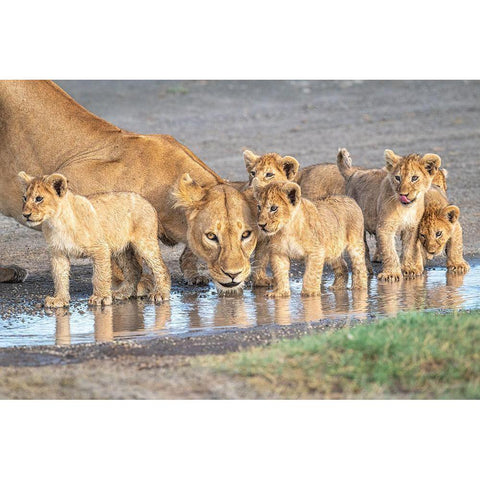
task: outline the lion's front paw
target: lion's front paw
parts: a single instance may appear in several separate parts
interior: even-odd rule
[[[402,276],[402,272],[399,268],[394,270],[385,270],[381,272],[377,275],[378,280],[390,282],[395,282],[400,280]]]
[[[112,292],[112,298],[116,300],[125,300],[130,298],[136,296],[135,287],[132,285],[122,285],[121,287],[117,289]]]
[[[460,261],[462,262],[454,263],[447,263],[447,268],[449,272],[462,274],[467,273],[470,269],[470,268],[469,264],[465,261]]]
[[[414,266],[406,266],[402,267],[402,273],[404,277],[405,278],[414,278],[422,275],[424,271],[422,267]]]
[[[137,285],[136,294],[137,297],[145,297],[147,296],[153,291],[154,285],[153,277],[150,275],[143,275]]]
[[[168,291],[159,291],[155,292],[152,292],[148,297],[149,300],[157,304],[165,302],[169,300],[170,296],[170,292]]]
[[[67,307],[69,304],[69,299],[68,297],[64,297],[58,296],[57,297],[47,296],[45,299],[44,304],[45,308],[56,308]]]
[[[185,279],[188,285],[192,285],[205,286],[209,284],[211,279],[207,276],[199,274],[197,274],[193,276]]]
[[[273,278],[266,275],[257,275],[259,276],[254,276],[252,280],[252,285],[254,288],[261,287],[269,287],[273,286]]]
[[[290,297],[290,290],[275,290],[265,293],[265,297],[270,298],[275,298]]]
[[[301,292],[301,296],[306,297],[310,297],[317,296],[321,295],[321,290],[319,289],[315,289],[303,288]]]
[[[88,303],[91,305],[99,305],[97,306],[106,305],[111,305],[112,303],[112,295],[106,296],[92,295],[89,299]]]

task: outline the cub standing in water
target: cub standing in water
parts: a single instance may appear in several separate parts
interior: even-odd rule
[[[345,149],[341,149],[337,158],[337,165],[346,181],[346,193],[356,201],[362,210],[365,222],[365,231],[376,236],[378,244],[377,248],[383,263],[382,271],[377,278],[387,281],[399,281],[402,276],[414,277],[423,273],[423,259],[418,241],[418,228],[424,212],[425,196],[442,162],[438,155],[429,153],[424,155],[412,154],[403,157],[395,154],[392,150],[385,150],[386,168],[382,169],[359,170],[352,167],[350,155]],[[403,245],[402,264],[395,249],[395,235],[400,232]]]
[[[439,255],[445,251],[447,256],[447,269],[452,272],[457,273],[467,273],[470,267],[463,257],[463,241],[462,228],[458,219],[460,214],[460,210],[457,206],[449,204],[446,194],[446,170],[443,170],[443,183],[436,185],[432,185],[425,195],[425,210],[419,226],[419,240],[423,247],[426,258],[430,259],[435,256]]]
[[[348,269],[342,254],[346,250],[351,258],[352,266],[352,288],[367,289],[367,275],[363,235],[363,217],[360,209],[353,199],[343,196],[332,196],[313,202],[301,197],[301,190],[298,184],[291,182],[272,182],[263,187],[259,187],[258,180],[254,180],[252,184],[258,204],[258,225],[264,234],[270,236],[269,248],[274,280],[274,290],[265,295],[269,297],[290,297],[289,272],[291,258],[303,258],[307,261],[303,282],[302,295],[307,296],[320,295],[324,261],[332,265],[335,275],[334,288],[345,288],[348,280]]]
[[[117,192],[97,194],[86,197],[75,194],[68,190],[67,180],[63,175],[55,173],[51,175],[35,178],[21,171],[18,176],[24,182],[26,189],[23,208],[23,215],[28,226],[34,227],[40,225],[50,250],[55,293],[54,297],[46,296],[45,307],[52,308],[68,306],[70,300],[69,285],[70,257],[88,257],[93,259],[93,294],[89,300],[90,304],[107,305],[112,303],[111,279],[111,256],[115,258],[123,272],[125,280],[119,289],[113,292],[113,299],[124,299],[135,295],[136,289],[141,273],[141,267],[134,255],[142,257],[152,271],[154,278],[154,286],[149,298],[157,303],[168,299],[170,292],[170,276],[161,256],[157,238],[158,232],[157,215],[152,205],[140,195],[129,192]]]

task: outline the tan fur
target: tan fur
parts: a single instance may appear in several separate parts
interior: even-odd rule
[[[255,222],[248,204],[243,195],[230,185],[226,184],[209,187],[202,186],[193,180],[188,173],[181,176],[176,183],[174,194],[176,200],[176,207],[186,212],[188,230],[187,234],[188,244],[194,254],[206,261],[211,276],[220,292],[226,294],[235,294],[241,290],[245,281],[249,277],[251,269],[249,259],[255,248],[257,237]]]
[[[387,281],[398,281],[401,276],[411,277],[423,274],[423,260],[417,240],[418,234],[418,227],[424,211],[424,198],[441,163],[440,156],[433,154],[419,155],[413,154],[402,157],[387,149],[385,155],[386,169],[360,170],[353,168],[345,152],[339,152],[337,164],[346,181],[346,193],[356,200],[363,212],[366,232],[376,235],[380,254],[383,262],[383,268],[378,278]],[[395,249],[395,236],[399,232],[401,236],[403,245],[402,264]],[[403,204],[400,199],[405,199],[411,203]]]
[[[294,157],[281,155],[275,152],[258,155],[246,149],[243,153],[246,168],[249,179],[247,182],[231,182],[232,186],[245,192],[249,201],[248,192],[253,180],[257,181],[259,186],[264,186],[273,181],[296,181],[301,187],[303,196],[312,200],[335,194],[345,194],[345,182],[336,165],[332,164],[316,165],[299,170],[299,163]],[[269,262],[268,236],[260,235],[258,239],[255,253],[252,283],[253,287],[266,287],[272,285],[272,279],[265,273]],[[253,198],[253,210],[256,214],[256,202]]]
[[[177,179],[185,172],[205,188],[222,184],[223,180],[187,148],[168,135],[142,135],[123,130],[90,113],[76,102],[53,82],[37,81],[0,81],[0,171],[0,213],[13,217],[25,225],[22,215],[22,187],[17,178],[17,173],[23,170],[38,176],[59,172],[69,179],[72,191],[84,195],[115,191],[130,191],[140,194],[150,202],[157,211],[158,223],[163,227],[158,236],[167,245],[187,242],[187,220],[183,211],[174,209],[175,199],[172,195],[172,189]],[[185,279],[190,283],[204,283],[206,279],[197,272],[197,258],[186,246],[181,265]],[[245,223],[246,219],[242,217],[244,209],[239,208],[239,220]],[[228,253],[231,244],[226,240],[222,247]],[[247,207],[246,201],[241,197],[236,200]],[[219,211],[213,211],[209,213],[213,219]],[[223,211],[224,207],[220,204],[215,207]]]
[[[460,214],[460,210],[457,206],[449,204],[446,194],[442,189],[436,186],[432,186],[426,194],[425,199],[425,210],[419,228],[419,240],[423,247],[426,257],[429,259],[441,254],[445,251],[447,256],[447,270],[458,273],[466,273],[470,267],[463,257],[463,247],[462,228],[458,219]]]
[[[352,263],[353,276],[352,281],[352,288],[366,288],[367,282],[363,236],[363,220],[361,211],[353,200],[344,196],[332,196],[313,202],[301,197],[301,188],[294,182],[272,182],[262,188],[254,181],[255,195],[259,204],[258,225],[270,239],[269,247],[274,278],[274,290],[266,295],[270,297],[282,297],[290,295],[289,278],[290,258],[306,259],[306,268],[303,280],[302,296],[319,296],[324,262],[331,264],[335,273],[334,287],[346,287],[348,272],[346,263],[342,256],[345,250],[349,253]]]
[[[232,182],[236,187],[246,189],[251,185],[253,179],[257,178],[260,186],[264,186],[271,181],[294,181],[299,184],[302,190],[302,196],[311,200],[321,198],[328,195],[345,194],[345,181],[343,177],[340,173],[336,164],[319,164],[306,167],[299,170],[299,162],[294,158],[290,156],[283,157],[277,153],[269,153],[262,155],[258,155],[249,150],[243,152],[247,172],[249,179],[248,183],[236,182]]]
[[[88,303],[99,305],[107,305],[112,303],[111,280],[111,257],[116,258],[124,273],[125,279],[124,285],[113,294],[114,298],[127,298],[134,295],[141,272],[141,268],[136,261],[135,254],[142,258],[151,269],[154,277],[153,291],[150,298],[156,302],[168,300],[170,289],[170,277],[161,257],[157,237],[158,228],[156,212],[150,203],[138,194],[127,192],[97,194],[86,197],[72,193],[68,188],[66,177],[57,173],[47,176],[33,178],[24,172],[20,172],[19,176],[26,187],[22,212],[27,224],[33,227],[40,225],[50,250],[55,291],[55,296],[45,298],[45,307],[60,307],[68,305],[70,299],[69,290],[70,257],[87,257],[93,259],[93,293]]]

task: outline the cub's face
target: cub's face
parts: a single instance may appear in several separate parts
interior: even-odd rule
[[[423,157],[417,154],[412,154],[402,157],[395,154],[390,150],[385,150],[386,167],[389,174],[389,180],[397,196],[398,201],[405,207],[413,206],[418,199],[423,199],[423,195],[431,186],[433,177],[435,176],[441,164],[441,160],[439,156],[434,154],[426,154]]]
[[[444,251],[446,244],[451,237],[460,213],[458,206],[451,205],[446,207],[426,212],[423,216],[419,226],[419,239],[427,255],[428,259],[440,254]]]
[[[289,156],[283,157],[276,153],[268,153],[262,156],[259,156],[248,150],[244,150],[244,158],[247,172],[249,176],[249,185],[252,185],[253,180],[257,179],[259,186],[264,186],[273,181],[289,181],[294,179],[298,172],[299,164],[295,158]]]
[[[45,221],[55,216],[60,206],[62,200],[67,188],[67,183],[66,178],[59,174],[55,174],[48,176],[34,178],[21,171],[19,175],[26,188],[23,198],[23,206],[22,213],[25,221],[28,226],[32,227],[40,225]]]
[[[271,183],[265,187],[260,187],[257,181],[253,183],[258,206],[258,227],[265,235],[273,235],[283,228],[287,224],[289,223],[299,206],[301,194],[300,188],[297,183],[289,182],[275,182]]]

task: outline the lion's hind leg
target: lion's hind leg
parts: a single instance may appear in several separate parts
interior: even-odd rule
[[[113,298],[119,300],[126,299],[137,296],[137,288],[142,272],[142,268],[136,257],[135,253],[131,247],[128,248],[118,253],[112,257],[112,261],[115,260],[122,272],[124,279],[118,288],[113,291]]]
[[[155,237],[151,239],[142,238],[132,244],[136,252],[146,263],[152,272],[153,276],[153,288],[148,298],[156,303],[158,303],[169,300],[171,284],[170,274],[162,258],[157,238]]]

